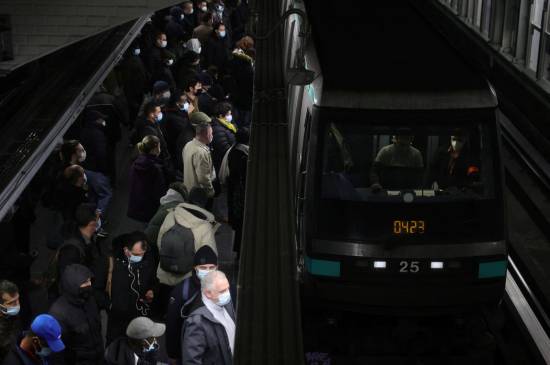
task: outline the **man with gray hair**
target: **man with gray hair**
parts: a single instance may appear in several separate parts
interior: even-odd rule
[[[213,197],[215,193],[213,185],[213,165],[209,145],[212,141],[213,137],[212,128],[210,124],[211,120],[207,115],[201,112],[193,112],[190,118],[191,124],[195,126],[196,132],[195,138],[187,143],[182,151],[183,167],[183,183],[189,192],[195,187],[199,187],[205,189],[209,198]]]
[[[225,274],[220,271],[210,271],[201,281],[202,301],[204,305],[198,308],[187,317],[182,332],[182,365],[214,364],[221,365],[231,365],[234,349],[236,326],[235,312],[231,301],[230,286]]]

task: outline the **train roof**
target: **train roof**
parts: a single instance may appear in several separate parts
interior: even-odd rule
[[[430,26],[406,0],[386,0],[382,1],[352,0],[341,3],[309,0],[306,6],[323,78],[323,94],[320,106],[345,108],[380,109],[443,109],[488,108],[497,106],[496,98],[487,81],[464,62],[459,55],[435,29]]]

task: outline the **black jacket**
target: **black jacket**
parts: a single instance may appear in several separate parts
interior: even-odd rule
[[[244,208],[246,185],[247,166],[248,156],[243,152],[236,148],[233,148],[228,155],[228,161],[229,175],[227,179],[228,201],[228,214],[229,222],[234,229],[241,227],[244,217]]]
[[[203,68],[207,68],[212,65],[217,66],[220,73],[224,75],[227,70],[229,59],[229,44],[227,38],[219,38],[214,31],[209,38],[205,45],[202,45],[202,53],[204,60]]]
[[[141,262],[129,265],[128,259],[124,256],[124,258],[119,257],[114,259],[114,264],[112,276],[111,297],[111,311],[116,312],[133,313],[133,317],[143,316],[136,308],[145,306],[145,295],[148,290],[156,291],[157,287],[156,270],[151,255],[145,255]]]
[[[128,103],[131,108],[139,108],[144,94],[148,91],[149,81],[149,74],[141,57],[133,55],[128,55],[123,61],[120,68],[121,70],[122,81],[125,95],[127,99]]]
[[[174,157],[183,152],[177,149],[177,139],[181,132],[185,129],[190,127],[189,117],[187,112],[179,110],[179,108],[175,107],[171,107],[166,109],[164,118],[161,127],[166,138],[167,147],[169,151],[170,155]]]
[[[136,129],[134,139],[131,143],[136,144],[141,141],[145,136],[149,135],[153,135],[159,138],[161,146],[161,153],[159,157],[163,160],[170,158],[170,154],[168,150],[167,143],[164,135],[158,123],[153,123],[151,122],[143,116],[137,119],[135,126]]]
[[[80,133],[80,142],[85,147],[87,154],[86,160],[82,163],[84,168],[93,171],[105,174],[109,174],[110,172],[108,161],[108,139],[105,132],[105,127],[93,121],[86,121],[83,126]]]
[[[154,155],[140,153],[136,160],[132,164],[129,174],[129,195],[127,215],[131,218],[135,219],[141,222],[149,222],[156,212],[160,204],[160,198],[167,192],[167,185],[162,160]]]
[[[212,120],[213,138],[212,145],[211,143],[213,149],[212,154],[213,164],[217,173],[218,173],[224,156],[227,151],[235,142],[235,133],[222,124],[219,120],[214,118]]]
[[[4,358],[9,352],[16,338],[20,331],[20,329],[18,317],[2,316],[4,317],[0,317],[0,360]]]
[[[194,270],[192,276],[186,279],[174,287],[169,298],[166,314],[166,348],[168,357],[175,359],[181,358],[181,332],[184,320],[182,316],[182,308],[184,304],[183,297],[183,292],[184,284],[187,280],[189,287],[187,300],[191,299],[194,295],[194,300],[186,306],[185,311],[183,315],[187,316],[196,309],[203,305],[200,292],[200,282]]]
[[[55,355],[55,364],[88,365],[102,364],[104,352],[101,330],[101,324],[99,312],[94,298],[82,299],[79,295],[80,285],[93,274],[85,267],[81,265],[71,265],[66,268],[61,279],[62,296],[55,301],[50,309],[50,314],[56,318],[61,326],[62,330],[63,338],[66,348],[62,353]]]
[[[130,346],[126,337],[122,337],[113,341],[107,348],[105,352],[105,358],[107,365],[135,365],[135,353],[139,358],[137,365],[152,365],[156,364],[156,354],[154,353],[145,355],[142,353],[137,352]]]
[[[27,355],[19,346],[25,334],[26,333],[20,333],[16,340],[11,342],[10,345],[7,349],[5,356],[0,357],[0,365],[28,365],[32,364],[41,365],[44,363],[42,361],[36,362]],[[54,362],[50,362],[51,365]]]
[[[239,109],[250,110],[252,109],[253,95],[253,87],[254,71],[252,65],[252,59],[245,55],[235,54],[229,65],[233,80],[233,88],[231,96],[234,106]]]
[[[222,324],[217,321],[209,310],[204,306],[195,309],[185,321],[182,340],[183,344],[182,349],[182,365],[216,364],[217,365],[231,365],[233,362],[228,338],[225,329]],[[235,315],[232,303],[225,306],[229,315],[235,320]]]

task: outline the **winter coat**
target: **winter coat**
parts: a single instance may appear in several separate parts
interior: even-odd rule
[[[199,307],[203,305],[201,297],[200,286],[200,281],[194,272],[192,275],[174,287],[169,298],[166,314],[166,350],[169,357],[175,359],[181,358],[181,332],[184,320],[182,315],[187,316]],[[183,289],[185,281],[189,282],[188,297],[188,301],[195,296],[194,300],[191,301],[185,309],[185,313],[182,313],[182,306],[185,304],[183,300]]]
[[[181,150],[177,150],[177,139],[181,132],[185,129],[190,127],[189,117],[187,111],[182,111],[176,107],[172,107],[166,109],[162,123],[161,128],[166,138],[167,147],[171,156],[176,156],[181,153]]]
[[[74,220],[76,209],[80,204],[88,202],[88,192],[86,188],[73,185],[63,175],[63,170],[57,177],[56,179],[53,196],[53,209],[58,211],[62,214],[64,221]]]
[[[88,106],[95,110],[98,110],[107,116],[106,120],[105,132],[110,144],[110,148],[114,149],[114,144],[120,140],[122,135],[121,124],[127,125],[129,120],[128,109],[127,110],[126,100],[122,97],[115,96],[105,91],[98,91],[93,96],[88,103]]]
[[[229,175],[227,179],[228,205],[228,216],[230,225],[235,229],[238,227],[242,227],[244,216],[244,208],[246,185],[248,155],[236,148],[234,148],[229,152],[228,159]]]
[[[153,135],[160,139],[160,143],[161,149],[161,153],[159,157],[163,160],[166,160],[170,158],[170,155],[165,137],[158,123],[151,122],[142,116],[136,120],[135,129],[135,134],[133,137],[132,143],[135,144],[142,141],[145,136],[149,135]]]
[[[202,54],[204,58],[203,68],[207,68],[212,65],[217,66],[220,74],[225,74],[228,65],[229,59],[229,45],[227,37],[221,38],[218,37],[215,32],[212,32],[206,43],[203,45]]]
[[[20,331],[20,325],[18,316],[14,317],[8,316],[0,317],[0,334],[3,334],[0,337],[0,360],[4,358],[10,350],[12,345]]]
[[[111,287],[111,311],[114,312],[129,314],[134,318],[142,315],[136,307],[141,306],[145,299],[145,293],[151,289],[154,293],[158,287],[157,283],[154,263],[150,255],[145,255],[141,262],[128,265],[128,260],[127,256],[114,258]]]
[[[19,345],[25,334],[24,332],[18,336],[16,341],[12,341],[7,349],[7,353],[2,357],[0,357],[0,364],[3,365],[47,365],[46,363],[39,360],[39,362],[36,362],[31,358],[21,349]],[[52,362],[47,363],[52,365]]]
[[[87,154],[86,160],[82,164],[85,169],[106,174],[110,172],[108,161],[108,140],[105,131],[105,127],[99,124],[95,121],[87,121],[81,130],[80,139],[81,144],[85,147]]]
[[[225,125],[218,119],[214,118],[212,121],[213,136],[212,147],[213,147],[212,156],[213,163],[217,174],[219,173],[220,166],[227,150],[235,143],[235,133]]]
[[[160,252],[162,249],[162,239],[164,234],[176,223],[190,229],[193,234],[195,242],[195,252],[201,247],[208,244],[214,251],[217,255],[217,247],[215,238],[215,234],[220,225],[217,223],[213,224],[209,223],[215,221],[213,214],[198,206],[186,203],[181,203],[174,210],[174,214],[167,215],[159,231],[157,243]],[[180,274],[173,273],[163,270],[159,264],[157,271],[157,277],[161,283],[169,286],[173,286],[177,284],[192,273]],[[199,212],[207,218],[203,219],[196,216],[189,211],[185,209],[186,207]]]
[[[63,338],[66,348],[62,353],[56,354],[55,359],[55,364],[61,363],[75,365],[83,365],[102,364],[104,352],[101,330],[101,324],[99,312],[94,298],[82,299],[79,295],[80,285],[93,275],[91,271],[82,265],[71,265],[66,268],[61,279],[62,296],[57,299],[50,308],[50,314],[57,319],[62,329]]]
[[[182,365],[216,364],[217,365],[232,365],[232,355],[227,335],[224,326],[216,320],[211,312],[204,306],[193,311],[185,321],[184,328],[182,335]],[[231,303],[225,306],[225,308],[232,319],[235,321],[235,313]]]
[[[248,4],[242,1],[232,12],[230,16],[232,32],[232,36],[235,41],[240,40],[245,34],[246,29],[245,29],[250,17],[250,12]]]
[[[213,115],[214,113],[214,109],[218,101],[215,97],[212,96],[209,92],[205,92],[203,91],[202,93],[198,95],[198,103],[200,111],[201,111],[208,115]]]
[[[233,80],[232,100],[235,107],[239,109],[248,110],[252,110],[253,94],[253,89],[254,71],[251,58],[242,52],[233,52],[233,58],[229,65],[230,72],[232,75]]]
[[[209,147],[195,138],[187,143],[182,151],[183,167],[183,182],[189,193],[193,187],[199,187],[205,189],[208,197],[213,197],[215,192],[212,181],[212,172],[213,166],[212,159]]]
[[[176,150],[180,152],[175,156],[177,161],[175,162],[177,170],[183,171],[183,151],[186,144],[194,139],[196,134],[195,128],[189,123],[180,133],[177,138],[176,143]]]
[[[165,33],[167,37],[168,45],[169,49],[175,49],[180,43],[182,41],[186,38],[188,38],[190,34],[186,34],[184,27],[181,20],[176,19],[172,16],[168,22],[165,27]]]
[[[120,70],[121,69],[122,82],[126,98],[130,108],[133,110],[139,109],[144,94],[148,91],[149,81],[149,74],[141,57],[133,55],[128,55],[122,62]]]
[[[160,228],[162,225],[170,209],[175,208],[179,204],[184,202],[184,198],[182,197],[180,193],[172,189],[168,189],[167,193],[160,200],[160,206],[159,208],[153,217],[149,222],[144,232],[147,236],[149,245],[155,247],[151,249],[155,251],[158,257],[158,248],[156,245]]]
[[[143,222],[149,222],[156,212],[159,206],[159,201],[166,191],[167,187],[162,165],[161,159],[151,154],[141,153],[132,164],[129,174],[129,195],[127,215],[131,218]]]

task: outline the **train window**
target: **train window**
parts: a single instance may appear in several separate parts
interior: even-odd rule
[[[401,200],[405,192],[410,191],[415,195],[417,200],[479,199],[492,197],[494,193],[493,161],[491,157],[492,144],[488,126],[482,124],[454,125],[405,125],[395,126],[333,122],[325,125],[322,143],[322,176],[321,199],[332,199],[362,201]]]

